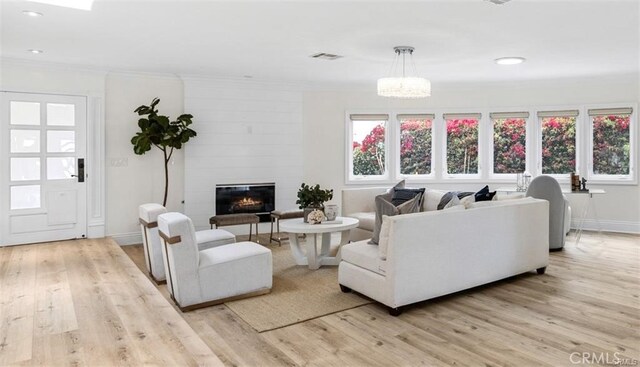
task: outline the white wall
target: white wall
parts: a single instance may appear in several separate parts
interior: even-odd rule
[[[138,218],[138,205],[145,203],[162,203],[164,192],[164,171],[163,156],[160,150],[154,147],[143,155],[135,155],[130,140],[139,129],[137,123],[139,116],[133,111],[140,105],[149,105],[154,97],[161,99],[157,107],[160,115],[166,115],[173,119],[184,112],[183,84],[181,78],[168,76],[154,76],[134,74],[111,73],[106,76],[106,131],[107,221],[107,235],[114,237],[120,244],[137,243],[141,242]],[[174,151],[169,168],[169,189],[167,209],[171,211],[183,211],[182,203],[184,188],[184,149]]]
[[[303,97],[304,143],[304,181],[308,183],[318,183],[327,188],[333,188],[336,193],[333,201],[340,205],[341,197],[340,190],[345,187],[345,111],[352,110],[380,109],[479,108],[568,105],[627,102],[639,102],[638,75],[602,79],[592,78],[577,80],[489,84],[481,85],[463,85],[433,86],[433,96],[425,100],[400,100],[377,97],[374,82],[369,91],[334,92],[330,91],[306,92]],[[596,197],[594,201],[601,224],[608,230],[640,232],[640,187],[636,185],[593,185],[589,187],[605,189],[608,194]],[[479,184],[425,184],[429,187],[445,189],[462,189],[470,191],[481,188]],[[577,213],[583,209],[581,197],[572,197],[572,206]],[[585,228],[596,228],[592,211],[585,224]],[[321,150],[325,152],[323,159],[317,159],[315,152]]]
[[[190,78],[185,78],[185,110],[194,115],[194,129],[199,134],[185,149],[185,213],[193,219],[196,229],[209,228],[208,218],[215,214],[215,184],[276,182],[276,209],[294,209],[297,189],[302,181],[302,93],[294,86],[270,83]],[[248,226],[224,228],[236,233],[248,233]],[[267,226],[262,224],[260,231],[267,230]]]

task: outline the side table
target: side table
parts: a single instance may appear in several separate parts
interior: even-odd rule
[[[252,235],[252,228],[254,223],[256,227],[256,242],[259,242],[258,234],[258,225],[260,221],[259,217],[254,214],[226,214],[224,215],[217,215],[210,218],[209,221],[212,229],[216,227],[236,225],[249,224],[250,226],[249,241],[251,241]]]

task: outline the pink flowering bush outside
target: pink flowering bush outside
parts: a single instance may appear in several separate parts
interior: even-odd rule
[[[593,170],[595,174],[624,175],[629,174],[630,170],[630,115],[610,115],[606,116],[593,116]]]
[[[412,175],[425,175],[431,173],[432,129],[432,120],[428,119],[407,119],[401,121],[400,128],[400,170],[401,174]]]
[[[362,142],[353,141],[353,175],[382,175],[385,171],[385,126],[381,123],[373,128],[370,133],[366,135]]]
[[[576,157],[576,117],[547,117],[542,119],[542,166],[543,174],[568,174],[575,171]]]
[[[473,174],[478,173],[478,119],[451,119],[446,121],[447,139],[447,165],[448,173],[453,174]]]
[[[508,118],[504,119],[493,119],[493,133],[494,147],[493,151],[494,161],[494,173],[501,174],[512,174],[526,171],[526,120],[522,118]]]

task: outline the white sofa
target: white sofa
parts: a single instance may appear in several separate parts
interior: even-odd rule
[[[350,237],[352,241],[357,241],[371,238],[375,222],[375,196],[386,193],[389,187],[367,187],[365,188],[350,188],[342,190],[342,215],[355,218],[359,220],[359,226],[351,231]],[[422,211],[436,211],[442,197],[447,191],[426,188],[424,196]],[[498,193],[494,199],[499,201],[523,198],[526,193]],[[571,210],[568,200],[565,199],[565,217],[564,224],[565,233],[569,233],[571,218]]]
[[[389,307],[392,315],[398,315],[402,306],[422,301],[474,287],[533,270],[544,273],[549,260],[549,205],[547,201],[533,198],[473,203],[468,209],[433,211],[388,217],[384,216],[379,245],[369,245],[367,239],[342,246],[342,260],[339,265],[339,284],[344,292],[354,290]]]

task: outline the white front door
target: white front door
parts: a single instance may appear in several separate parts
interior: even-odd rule
[[[87,224],[86,205],[86,169],[84,165],[86,154],[86,97],[57,95],[1,92],[0,136],[0,217],[2,221],[0,227],[0,245],[11,245],[81,238],[86,237]]]

